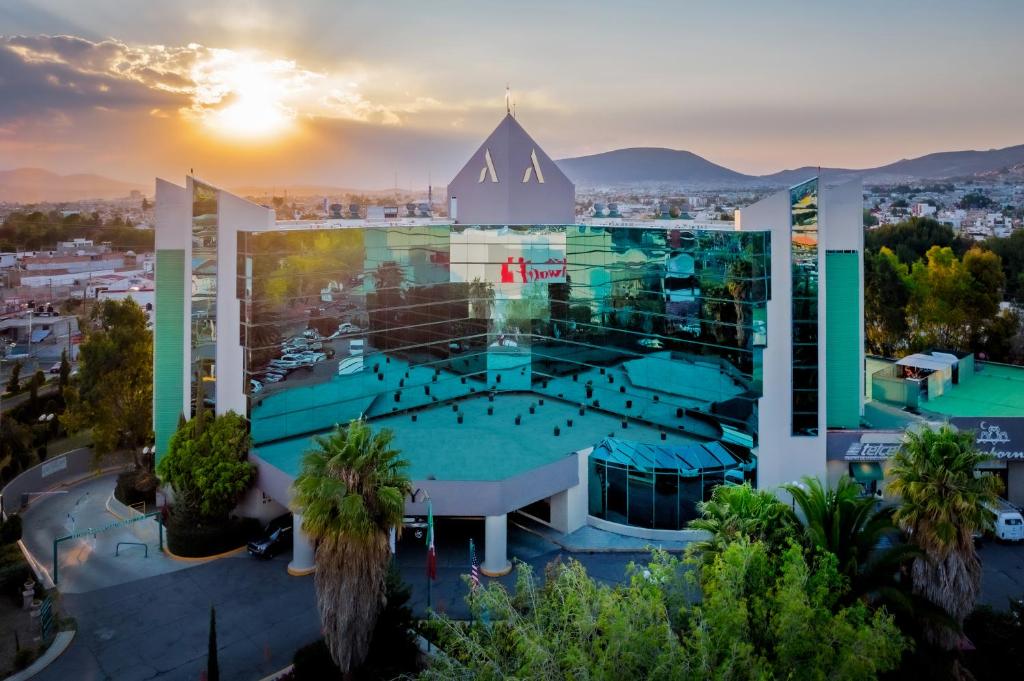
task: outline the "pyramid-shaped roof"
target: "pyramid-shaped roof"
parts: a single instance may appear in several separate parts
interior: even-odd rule
[[[575,186],[512,115],[508,114],[488,137],[448,186],[449,206],[459,224],[572,224],[575,219]]]

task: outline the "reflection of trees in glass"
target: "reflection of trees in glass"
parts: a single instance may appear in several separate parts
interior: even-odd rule
[[[750,280],[752,273],[752,264],[750,258],[742,257],[730,263],[728,270],[728,277],[726,287],[733,299],[737,325],[736,334],[736,342],[738,347],[745,348],[747,340],[747,330],[751,324],[748,313],[748,303],[750,288]]]
[[[275,322],[275,317],[270,306],[261,301],[254,301],[251,305],[248,331],[246,345],[249,351],[249,360],[248,371],[254,372],[265,368],[269,361],[277,357],[280,352],[281,334]]]
[[[494,305],[495,292],[493,284],[489,282],[483,282],[478,278],[474,278],[474,280],[467,285],[467,297],[469,301],[469,316],[474,319],[489,319]]]
[[[364,252],[362,234],[357,230],[336,230],[332,231],[277,233],[262,234],[251,240],[253,259],[253,289],[255,298],[267,299],[277,305],[290,305],[296,302],[305,303],[314,298],[319,299],[320,292],[332,281],[344,284],[352,277],[362,271]]]

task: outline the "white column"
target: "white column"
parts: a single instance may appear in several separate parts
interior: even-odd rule
[[[308,536],[302,530],[302,516],[296,512],[293,516],[293,558],[286,569],[291,576],[302,576],[311,574],[315,568],[315,554],[313,545]]]
[[[511,571],[511,565],[507,558],[507,514],[498,515],[485,517],[485,559],[481,567],[481,571],[484,575],[492,577],[501,576],[507,574]]]

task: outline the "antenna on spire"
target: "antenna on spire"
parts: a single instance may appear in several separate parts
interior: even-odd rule
[[[510,87],[508,83],[506,85],[505,99],[506,107],[506,113],[510,114],[512,113],[510,93]]]

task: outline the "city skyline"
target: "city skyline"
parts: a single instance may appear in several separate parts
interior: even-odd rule
[[[39,167],[66,172],[93,172],[132,182],[189,170],[228,184],[311,183],[370,188],[412,187],[443,183],[504,113],[507,82],[519,116],[556,159],[626,147],[651,146],[688,150],[742,173],[763,174],[805,165],[870,167],[938,151],[1006,147],[1024,142],[1017,117],[1024,95],[1009,86],[1024,50],[1011,33],[1024,17],[1021,5],[995,0],[967,9],[952,3],[860,3],[856,7],[793,2],[770,11],[751,3],[733,2],[725,9],[641,1],[626,12],[606,3],[472,7],[459,2],[429,9],[410,2],[377,9],[365,3],[300,3],[284,14],[265,2],[203,4],[186,1],[167,7],[146,7],[146,21],[120,3],[97,0],[87,13],[62,0],[13,1],[0,8],[0,168]]]

